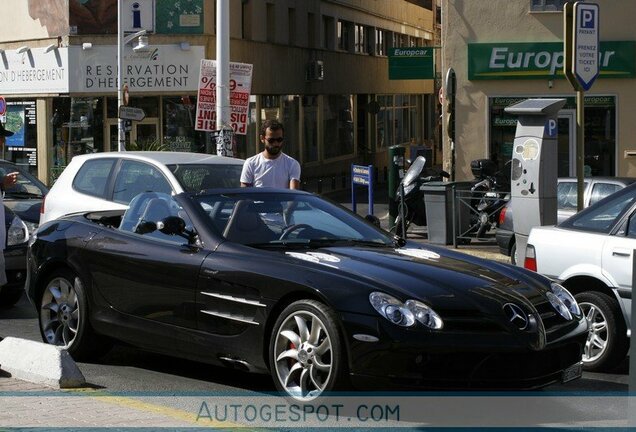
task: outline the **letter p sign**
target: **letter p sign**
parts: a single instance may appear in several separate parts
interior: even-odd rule
[[[595,27],[595,10],[593,9],[580,9],[581,17],[580,15],[581,28],[586,29],[594,29]]]
[[[558,124],[556,119],[549,119],[546,124],[545,127],[545,135],[549,138],[556,138],[558,131]]]

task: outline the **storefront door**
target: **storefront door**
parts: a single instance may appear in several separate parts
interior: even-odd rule
[[[557,146],[558,158],[557,162],[558,166],[558,177],[576,176],[576,111],[570,109],[560,110],[558,117],[558,131]]]
[[[128,150],[146,150],[152,147],[156,150],[156,146],[151,146],[159,140],[159,122],[157,118],[150,119],[146,119],[141,122],[133,122],[130,132],[126,132],[126,141]],[[118,145],[118,126],[116,118],[108,121],[108,136],[106,142],[110,142],[110,151],[117,151]]]

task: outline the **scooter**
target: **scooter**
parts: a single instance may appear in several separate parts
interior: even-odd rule
[[[471,207],[472,211],[470,232],[474,232],[477,238],[483,238],[488,231],[499,222],[499,214],[510,197],[510,183],[509,176],[503,173],[511,172],[508,164],[500,171],[495,171],[495,164],[491,161],[487,159],[479,159],[471,162],[471,170],[476,178],[476,182],[471,188]]]
[[[426,159],[422,156],[418,156],[412,163],[399,184],[396,194],[396,199],[398,207],[398,214],[396,218],[395,223],[391,230],[394,233],[404,238],[406,237],[406,233],[411,224],[422,226],[427,224],[424,198],[424,194],[421,188],[425,183],[436,181],[440,181],[444,178],[449,178],[451,175],[444,171],[432,175],[424,176]]]

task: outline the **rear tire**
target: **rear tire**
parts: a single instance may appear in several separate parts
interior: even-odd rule
[[[513,265],[517,265],[518,260],[517,247],[516,243],[517,242],[513,243],[511,247],[510,254],[511,264]]]
[[[588,336],[583,353],[583,366],[586,371],[607,371],[617,366],[626,356],[629,344],[626,332],[626,326],[620,308],[615,299],[603,293],[597,292],[583,292],[574,296],[589,324]]]

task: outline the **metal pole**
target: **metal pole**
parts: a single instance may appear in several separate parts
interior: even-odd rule
[[[118,0],[117,12],[118,16],[117,58],[117,107],[119,112],[119,108],[123,103],[123,67],[124,69],[123,60],[124,45],[123,36],[123,21],[122,0]],[[119,118],[118,121],[118,144],[117,151],[125,151],[125,124],[123,119]]]
[[[577,188],[577,208],[579,212],[583,209],[584,197],[584,128],[584,91],[580,89],[577,92],[577,139],[576,162]]]
[[[216,127],[219,130],[230,127],[230,92],[229,88],[230,80],[229,64],[230,60],[229,35],[229,0],[217,0],[217,17],[216,21],[217,25],[216,44],[217,68],[216,105],[217,122]],[[233,156],[231,149],[226,156]]]

